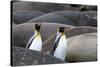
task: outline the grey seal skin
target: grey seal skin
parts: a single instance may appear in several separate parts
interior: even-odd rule
[[[84,34],[72,37],[68,39],[68,48],[67,55],[66,58],[67,56],[66,60],[70,62],[84,62],[88,61],[86,62],[91,61],[97,61],[97,33],[88,33]]]
[[[97,11],[83,11],[84,13],[93,18],[97,20]]]
[[[13,2],[15,1],[12,2],[13,10],[13,11],[18,10],[33,10],[33,3],[31,2],[15,2],[17,1]]]
[[[82,12],[76,11],[55,11],[57,12],[53,12],[37,17],[32,19],[27,22],[27,23],[40,22],[42,23],[43,22],[58,23],[67,24],[67,25],[80,26],[92,26],[96,27],[97,25],[97,20],[93,18]]]
[[[76,4],[70,4],[70,6],[76,8],[80,11],[97,11],[97,5],[88,5]]]
[[[93,5],[86,5],[88,6],[84,6],[80,7],[80,11],[97,11],[97,5],[91,6]]]
[[[67,39],[67,42],[68,46],[67,47],[66,60],[64,61],[71,62],[81,62],[92,61],[96,61],[97,59],[97,35],[94,31],[94,33],[87,33],[78,35],[71,37],[68,38],[66,35]],[[42,52],[43,50],[43,53],[50,55],[52,50],[51,47],[53,45],[56,35],[53,35],[51,36],[44,42]]]
[[[60,63],[64,63],[66,62],[52,56],[46,55],[37,51],[33,50],[31,50],[24,48],[16,46],[13,46],[12,49],[13,50],[12,53],[12,62],[14,62],[10,64],[13,66],[20,66],[33,65],[47,64],[55,64]]]
[[[20,47],[25,47],[27,43],[34,33],[34,26],[36,23],[40,23],[41,22],[38,22],[34,23],[26,23],[20,24],[15,26],[15,28],[13,28],[12,33],[12,39],[13,45],[22,46]],[[59,27],[57,26],[63,26],[67,28],[73,28],[73,26],[61,24],[54,23],[50,23],[44,22],[45,23],[41,23],[41,26],[40,31],[43,42],[45,40],[51,35],[57,31],[55,30]]]
[[[14,11],[19,10],[36,10],[47,13],[61,10],[77,10],[77,9],[72,7],[68,4],[64,4],[54,3],[50,3],[36,2],[28,2],[30,1],[27,2],[23,1],[25,2],[18,1],[20,2],[15,2],[17,1],[13,2],[13,9]],[[50,8],[50,9],[49,10],[49,8]]]
[[[15,24],[20,24],[25,22],[31,19],[39,16],[44,14],[45,13],[35,10],[15,10],[17,11],[13,11],[12,20],[13,22],[14,20]]]

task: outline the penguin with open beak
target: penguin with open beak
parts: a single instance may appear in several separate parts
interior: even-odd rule
[[[51,54],[56,57],[60,59],[65,60],[66,59],[67,51],[67,41],[65,33],[65,28],[63,27],[59,27],[57,31],[56,38],[54,43],[51,48],[52,48],[52,50]]]
[[[26,48],[28,48],[32,50],[41,51],[42,49],[42,40],[40,32],[40,28],[41,24],[35,24],[35,32],[34,30],[35,33],[34,34],[29,40],[27,44]]]

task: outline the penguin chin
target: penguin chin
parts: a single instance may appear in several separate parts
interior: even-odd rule
[[[37,32],[37,36],[40,31],[38,30],[34,30]]]

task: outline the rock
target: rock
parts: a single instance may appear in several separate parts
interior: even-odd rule
[[[97,29],[94,27],[80,26],[81,27],[76,27],[69,30],[70,31],[65,31],[66,37],[66,38],[70,38],[78,35],[89,33],[93,33],[97,32]],[[56,34],[52,34],[54,35],[50,35],[43,43],[43,50],[42,48],[43,53],[50,54],[51,52],[51,47],[53,44],[55,40],[56,36]]]
[[[12,41],[13,45],[22,46],[20,47],[25,47],[27,44],[30,38],[30,36],[31,38],[34,33],[34,26],[36,23],[40,23],[38,22],[34,23],[26,23],[20,24],[15,26],[15,28],[13,28],[12,35]],[[55,34],[55,33],[57,30],[58,26],[62,26],[68,28],[73,28],[73,26],[61,24],[53,23],[49,23],[45,22],[41,24],[41,29],[40,30],[42,38],[42,41],[46,40],[47,38],[53,34]]]
[[[13,19],[12,20],[16,23],[14,24],[18,24],[23,23],[31,19],[39,16],[44,14],[44,13],[39,11],[33,10],[29,11],[31,10],[15,10],[17,11],[13,11],[13,16],[12,17]]]
[[[97,20],[93,18],[82,12],[76,11],[55,11],[57,12],[53,12],[37,17],[32,19],[27,22],[27,23],[40,22],[45,22],[56,23],[60,23],[69,25],[78,26],[95,26],[96,28],[97,24]]]
[[[92,61],[96,61],[97,59],[97,34],[95,33],[88,33],[84,34],[72,37],[68,39],[68,46],[67,57],[66,61],[73,62],[81,62]]]
[[[13,50],[11,55],[12,59],[12,61],[11,65],[14,66],[20,66],[33,65],[47,64],[55,64],[60,63],[64,63],[66,62],[52,56],[42,54],[42,53],[37,51],[31,50],[25,48],[14,46],[13,45],[12,50]]]

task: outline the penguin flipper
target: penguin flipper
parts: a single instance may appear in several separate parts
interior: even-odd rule
[[[60,38],[60,36],[57,41],[53,44],[51,48],[52,50],[51,51],[52,56],[53,55],[58,45]]]
[[[26,48],[29,48],[30,44],[31,44],[35,37],[34,34],[29,40],[27,44]]]

